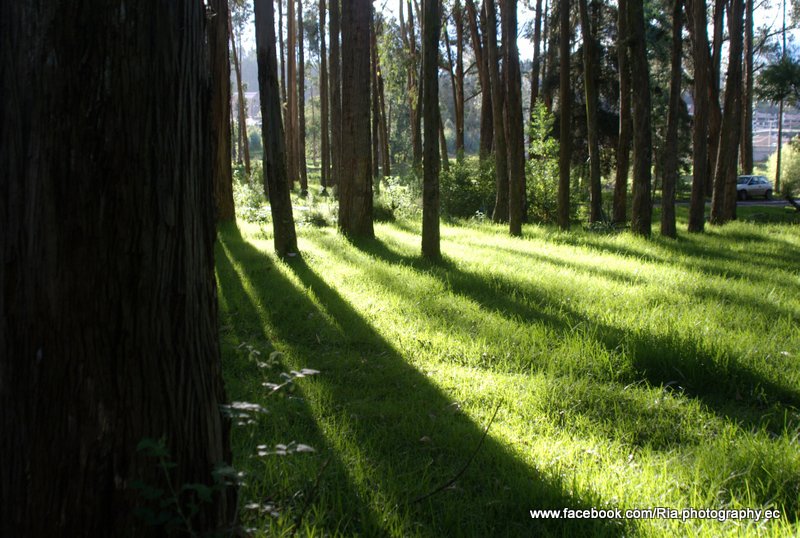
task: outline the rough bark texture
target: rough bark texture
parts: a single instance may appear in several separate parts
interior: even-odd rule
[[[579,0],[579,6],[583,44],[584,89],[586,112],[587,134],[590,164],[590,212],[589,219],[590,223],[602,221],[601,178],[598,121],[597,116],[598,104],[597,69],[599,65],[597,46],[588,11],[587,0]]]
[[[298,169],[301,191],[301,195],[307,195],[308,189],[306,151],[305,95],[305,65],[304,44],[303,21],[303,7],[302,0],[297,0],[297,38],[298,56],[297,87],[298,91],[297,95],[298,99],[297,110],[298,118],[297,147],[297,157]]]
[[[631,112],[631,86],[628,44],[629,35],[627,11],[628,0],[618,0],[618,41],[617,48],[619,79],[619,119],[618,144],[616,154],[617,165],[616,169],[613,205],[613,223],[624,223],[627,219],[627,199],[628,177],[630,166],[630,156],[632,125]]]
[[[441,31],[441,20],[439,0],[424,0],[423,43],[423,78],[425,82],[423,88],[424,140],[423,157],[423,211],[422,234],[422,253],[425,257],[435,259],[440,257],[439,206],[439,159],[437,143],[437,134],[439,129],[438,72],[438,44]]]
[[[664,146],[664,170],[662,190],[661,215],[661,234],[667,237],[676,238],[675,205],[676,188],[678,177],[678,140],[679,106],[681,97],[682,59],[682,37],[683,23],[682,18],[683,0],[674,0],[672,15],[672,35],[670,89],[667,124],[667,128]]]
[[[239,156],[244,158],[245,174],[249,178],[251,169],[249,147],[247,136],[246,117],[246,101],[243,88],[241,73],[241,66],[237,49],[236,42],[229,16],[229,31],[235,71],[238,96],[238,126],[240,146]]]
[[[631,231],[636,234],[649,237],[651,233],[652,215],[651,184],[652,146],[651,117],[651,105],[649,81],[649,68],[646,49],[643,0],[629,0],[628,10],[630,29],[631,75],[632,84],[637,90],[633,110],[633,162],[632,202]]]
[[[370,238],[374,237],[372,217],[373,202],[371,164],[370,109],[370,0],[350,0],[342,3],[342,175],[340,179],[340,199],[338,223],[340,229],[345,235]]]
[[[754,88],[754,56],[753,29],[754,25],[753,18],[754,0],[745,0],[746,6],[744,42],[744,77],[742,111],[741,162],[741,166],[744,174],[753,174],[753,110]]]
[[[504,109],[504,86],[499,74],[499,64],[500,56],[497,45],[496,12],[493,1],[484,2],[484,8],[487,22],[486,29],[488,44],[487,48],[491,89],[494,129],[494,144],[496,191],[496,200],[492,218],[493,222],[507,222],[509,214],[509,200],[508,173],[506,137]]]
[[[208,27],[209,58],[211,66],[212,92],[210,119],[213,136],[212,141],[214,191],[217,221],[224,222],[235,220],[235,206],[233,196],[231,161],[230,66],[228,39],[228,8],[226,0],[212,0],[211,4],[214,16]]]
[[[342,108],[341,93],[342,87],[340,49],[340,0],[330,0],[330,15],[329,38],[330,55],[329,72],[330,92],[329,90],[330,104],[331,162],[332,168],[329,185],[338,185],[341,177],[342,149]]]
[[[493,127],[490,79],[487,54],[482,44],[476,9],[473,0],[466,0],[466,9],[469,21],[469,25],[473,50],[475,56],[481,90],[480,142],[479,154],[482,161],[491,154],[493,141]]]
[[[742,71],[743,25],[744,0],[731,0],[731,10],[729,16],[729,57],[726,84],[724,111],[720,135],[710,219],[713,224],[722,224],[735,218],[737,193],[736,186],[741,125]]]
[[[708,122],[708,77],[709,73],[708,64],[709,59],[705,0],[686,0],[687,17],[691,22],[689,26],[692,34],[692,46],[694,65],[694,107],[693,130],[693,176],[688,227],[688,231],[695,233],[704,231],[705,222],[705,189],[708,165],[708,140],[707,136]]]
[[[560,144],[559,153],[559,182],[557,198],[558,223],[561,229],[566,230],[570,228],[570,174],[572,142],[570,125],[571,121],[571,107],[569,42],[570,38],[570,25],[569,0],[559,0],[559,81],[560,135],[559,140]]]
[[[324,30],[326,25],[326,0],[319,0],[320,34],[320,103],[321,161],[321,172],[320,176],[322,189],[323,194],[327,193],[327,188],[330,172],[330,144],[329,121],[329,98],[328,63],[327,50]]]
[[[517,0],[504,0],[501,2],[504,48],[504,87],[506,96],[505,105],[505,123],[507,134],[509,205],[509,228],[511,236],[521,236],[525,212],[524,210],[525,176],[524,134],[521,90],[521,78],[517,40]]]
[[[192,1],[84,1],[3,2],[0,23],[0,230],[0,440],[0,537],[164,536],[165,528],[148,526],[134,511],[147,504],[133,484],[137,480],[166,490],[167,484],[157,461],[136,451],[142,439],[163,439],[174,467],[168,471],[170,482],[177,487],[189,483],[211,484],[214,466],[230,461],[229,428],[218,407],[225,401],[217,337],[217,312],[213,254],[215,234],[211,144],[208,112],[211,102],[203,4]],[[191,527],[198,534],[229,525],[234,517],[235,493],[230,490],[203,504]]]
[[[254,6],[259,86],[262,117],[262,137],[264,141],[263,163],[265,190],[271,207],[274,237],[274,247],[277,254],[282,257],[297,254],[297,243],[290,194],[291,185],[287,173],[285,138],[281,120],[281,106],[278,82],[278,71],[275,44],[274,8],[271,0],[254,0]]]

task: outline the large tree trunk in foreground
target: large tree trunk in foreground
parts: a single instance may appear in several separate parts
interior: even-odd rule
[[[214,194],[217,220],[223,222],[235,220],[235,206],[233,196],[231,161],[230,66],[228,39],[228,9],[226,0],[213,0],[212,5],[215,15],[208,27],[209,56],[211,65],[212,89],[212,99],[210,113],[212,134]]]
[[[370,238],[374,237],[372,217],[373,201],[371,165],[370,108],[370,0],[351,0],[342,2],[342,156],[342,175],[340,179],[338,227],[346,235]]]
[[[438,44],[441,27],[439,0],[424,0],[423,41],[423,77],[424,81],[422,98],[424,121],[423,174],[423,212],[422,235],[422,255],[428,258],[435,259],[440,257],[439,206],[439,159],[437,143],[437,134],[439,130],[440,116],[438,92]]]
[[[628,44],[629,27],[628,18],[628,0],[618,0],[618,34],[620,38],[617,45],[619,80],[619,121],[618,142],[616,154],[617,165],[616,169],[613,205],[613,223],[624,223],[627,219],[627,197],[628,177],[630,166],[630,155],[632,128],[631,107],[631,81]]]
[[[278,82],[278,71],[275,47],[274,10],[271,0],[255,0],[254,6],[260,100],[262,116],[262,137],[264,141],[263,163],[265,190],[270,204],[272,215],[275,251],[280,257],[291,256],[297,253],[297,243],[290,195],[291,185],[287,172],[286,139],[281,122],[281,107]]]
[[[635,234],[649,237],[651,233],[652,217],[651,178],[652,151],[651,106],[649,79],[649,68],[647,60],[643,0],[629,0],[628,12],[631,35],[629,43],[631,55],[631,78],[633,86],[637,89],[633,110],[633,151],[634,155],[633,172],[631,230]]]
[[[140,0],[132,10],[123,1],[51,2],[4,2],[0,22],[0,115],[0,253],[0,451],[0,537],[164,536],[165,528],[149,526],[135,511],[149,505],[135,482],[166,490],[169,486],[157,460],[136,450],[140,441],[164,439],[167,460],[176,464],[166,472],[173,487],[194,483],[213,485],[213,467],[231,461],[228,424],[219,409],[225,400],[217,338],[217,313],[213,253],[215,235],[211,145],[208,113],[210,102],[204,7],[200,2]],[[203,504],[190,491],[181,496],[183,510],[194,500],[201,510],[191,519],[191,530],[199,534],[227,526],[235,516],[235,493],[231,489]],[[81,27],[68,24],[61,15],[69,11]]]
[[[560,126],[559,181],[557,199],[558,224],[563,231],[570,228],[570,175],[572,140],[571,129],[571,107],[569,41],[570,41],[569,0],[559,0],[559,46],[560,76],[559,92]]]
[[[501,3],[504,49],[504,88],[506,97],[505,104],[505,125],[507,133],[509,204],[509,227],[511,236],[521,236],[525,212],[524,208],[525,194],[525,170],[524,135],[521,90],[521,79],[517,41],[517,0],[505,0]]]
[[[661,216],[661,234],[667,237],[676,238],[675,205],[676,188],[678,177],[678,141],[679,105],[681,97],[682,59],[682,38],[683,24],[682,20],[683,0],[674,0],[672,18],[672,38],[670,88],[667,125],[664,148],[664,171],[662,191]]]
[[[590,163],[590,212],[589,219],[590,223],[600,222],[601,218],[602,207],[601,202],[601,177],[598,120],[598,98],[597,69],[600,65],[597,50],[598,46],[595,40],[595,32],[592,28],[588,11],[587,0],[579,0],[579,6],[583,43],[584,77],[584,89],[586,112],[587,133]]]
[[[705,0],[686,0],[686,11],[690,22],[689,27],[691,31],[694,62],[694,107],[693,130],[693,176],[689,214],[688,231],[696,233],[704,231],[705,219],[705,191],[708,169],[708,136],[707,138],[709,103],[708,93],[709,61],[707,31],[706,8]]]
[[[508,197],[509,191],[506,137],[504,107],[504,87],[499,72],[499,64],[500,56],[497,45],[496,12],[493,1],[484,2],[484,8],[486,13],[488,46],[487,45],[492,102],[492,113],[494,125],[494,145],[496,189],[496,200],[492,218],[494,222],[507,222],[509,213]]]

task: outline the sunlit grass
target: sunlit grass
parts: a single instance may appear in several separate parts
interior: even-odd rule
[[[258,402],[272,411],[252,425],[235,428],[236,467],[248,473],[242,493],[244,523],[264,536],[291,534],[294,526],[309,536],[562,536],[795,535],[800,504],[800,366],[800,242],[797,225],[737,222],[701,235],[681,234],[678,240],[636,238],[627,233],[606,235],[526,225],[523,238],[510,238],[502,227],[479,223],[442,226],[442,263],[432,264],[419,258],[419,222],[376,224],[376,241],[350,243],[329,227],[300,229],[302,258],[283,262],[273,258],[269,228],[241,223],[220,230],[217,254],[223,361],[230,399]],[[780,508],[786,516],[777,521],[532,521],[530,508],[601,508]],[[268,397],[263,382],[276,380],[281,369],[319,369],[320,375],[296,381],[293,390]],[[257,446],[293,441],[313,445],[316,453],[254,458]],[[451,487],[419,502],[412,501],[451,479],[467,463],[497,405],[501,409],[475,459]],[[259,367],[277,349],[277,366]]]

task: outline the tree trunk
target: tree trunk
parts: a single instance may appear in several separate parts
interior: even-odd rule
[[[707,175],[708,159],[708,94],[707,90],[709,83],[708,78],[710,71],[708,67],[709,58],[708,49],[706,10],[705,0],[686,0],[687,18],[692,22],[689,26],[692,36],[692,46],[694,61],[694,102],[693,135],[693,176],[688,228],[688,232],[697,233],[704,231],[705,219],[705,188]]]
[[[570,173],[572,144],[571,123],[570,59],[570,19],[569,0],[559,0],[559,79],[560,137],[559,160],[559,181],[557,199],[558,223],[562,230],[568,230],[570,226]]]
[[[517,40],[517,0],[504,0],[501,2],[504,49],[504,88],[506,96],[505,103],[505,121],[508,157],[509,215],[509,228],[511,236],[521,236],[524,217],[525,189],[525,167],[523,119],[521,89],[521,78]]]
[[[408,20],[406,42],[410,55],[410,60],[408,70],[408,96],[411,115],[411,136],[414,173],[421,172],[423,150],[421,128],[421,108],[422,96],[420,92],[420,86],[417,75],[418,71],[422,67],[417,54],[415,25],[412,5],[409,0],[407,4],[408,12]],[[402,0],[400,10],[402,18]]]
[[[223,0],[213,0],[211,5],[215,15],[207,28],[212,82],[212,98],[210,112],[210,119],[213,136],[212,143],[214,192],[216,211],[217,222],[226,222],[235,220],[235,206],[233,196],[231,161],[230,66],[228,39],[228,9],[227,2]]]
[[[588,11],[587,0],[579,0],[579,6],[583,44],[584,74],[584,89],[586,109],[587,134],[590,164],[590,211],[589,220],[591,224],[602,220],[601,180],[599,138],[597,114],[598,107],[597,68],[599,61],[596,44]]]
[[[286,56],[284,52],[284,33],[283,14],[282,7],[285,0],[277,0],[278,10],[278,41],[279,49],[280,71],[280,86],[282,107],[283,115],[285,116],[287,112],[287,101],[286,78]]]
[[[729,57],[726,84],[724,111],[717,155],[710,221],[714,224],[722,224],[735,218],[736,198],[736,184],[741,123],[742,61],[743,35],[743,0],[732,0],[728,19],[729,27]]]
[[[306,149],[305,97],[305,68],[304,45],[303,20],[303,7],[302,0],[297,0],[297,36],[298,58],[297,87],[298,106],[297,159],[301,191],[301,196],[306,196],[308,192]]]
[[[706,196],[711,198],[713,191],[713,184],[716,161],[718,155],[722,123],[722,111],[720,105],[720,81],[722,48],[724,38],[723,29],[725,7],[728,0],[714,0],[714,25],[713,30],[712,53],[708,65],[710,70],[708,91],[709,95],[708,159],[709,161],[705,189]]]
[[[323,195],[327,194],[328,179],[330,174],[330,148],[329,125],[329,99],[328,62],[326,42],[324,33],[326,22],[326,0],[319,0],[320,34],[319,33],[320,45],[320,124],[321,146],[321,170],[320,177]]]
[[[481,89],[480,143],[479,155],[481,160],[485,159],[491,154],[493,139],[493,127],[491,93],[487,53],[482,45],[481,36],[479,30],[477,13],[473,0],[466,0],[466,8],[469,22],[472,44],[478,70],[479,82]]]
[[[753,174],[753,112],[754,76],[753,23],[753,0],[746,0],[746,11],[744,41],[744,80],[743,93],[742,120],[741,163],[743,174]]]
[[[391,174],[391,168],[389,146],[389,121],[388,121],[385,101],[384,82],[380,65],[380,56],[376,43],[376,70],[377,90],[379,102],[379,124],[381,144],[381,161],[383,169],[383,176],[388,178]]]
[[[652,215],[651,180],[652,146],[651,119],[651,105],[649,81],[649,70],[646,47],[643,0],[629,0],[628,11],[630,28],[631,78],[633,87],[637,88],[637,96],[634,101],[633,114],[633,147],[634,159],[633,170],[631,231],[635,234],[649,237],[651,233]]]
[[[297,252],[297,243],[290,195],[291,185],[287,172],[285,138],[281,122],[281,107],[279,91],[275,42],[274,8],[271,0],[255,0],[254,4],[259,86],[262,117],[262,138],[264,142],[263,164],[265,188],[272,212],[275,251],[280,257],[294,256]]]
[[[437,134],[439,126],[438,69],[439,37],[441,33],[441,20],[439,0],[424,0],[423,41],[423,93],[422,97],[424,120],[423,193],[422,253],[427,259],[440,259],[439,202],[439,158],[437,146]]]
[[[456,154],[458,160],[463,160],[465,148],[464,133],[465,126],[464,119],[465,115],[464,110],[465,103],[464,98],[464,85],[465,75],[463,62],[464,42],[464,26],[463,13],[460,0],[456,0],[453,12],[453,18],[455,19],[456,35],[456,68],[455,72],[456,86]]]
[[[547,30],[544,33],[548,40],[547,51],[545,58],[544,75],[542,89],[542,98],[548,113],[552,113],[553,109],[553,100],[555,89],[555,84],[551,82],[554,78],[554,74],[556,67],[556,60],[557,52],[560,52],[558,36],[560,29],[560,12],[561,0],[552,0],[552,17],[549,24],[549,34]],[[546,28],[548,26],[546,18],[545,23]]]
[[[682,16],[683,5],[682,0],[674,0],[672,16],[672,37],[670,87],[667,126],[664,147],[662,198],[661,205],[661,234],[666,237],[676,238],[675,201],[678,174],[678,139],[679,107],[681,96],[682,60],[682,49],[683,45],[682,36],[683,27]]]
[[[241,68],[236,45],[235,38],[230,20],[230,11],[229,13],[228,28],[230,36],[233,59],[235,70],[238,95],[238,125],[240,141],[240,156],[244,157],[245,174],[249,180],[251,170],[249,148],[247,136],[246,117],[246,102],[244,94],[241,73]]]
[[[504,87],[499,74],[499,64],[500,56],[497,45],[496,16],[494,2],[490,0],[483,5],[487,22],[486,27],[488,42],[487,48],[492,100],[493,118],[496,190],[496,201],[492,217],[493,222],[507,222],[509,217],[509,198],[507,152],[504,107]]]
[[[371,118],[372,124],[371,132],[372,138],[372,176],[376,192],[379,192],[380,178],[380,162],[382,154],[380,140],[380,113],[377,76],[378,76],[377,45],[375,14],[371,8],[370,26],[371,24],[370,57],[371,107],[372,114]]]
[[[627,199],[628,177],[630,166],[630,157],[632,126],[631,109],[631,80],[629,60],[628,41],[630,33],[628,19],[628,0],[619,0],[618,27],[618,42],[617,47],[620,97],[619,104],[619,133],[616,157],[617,165],[616,169],[613,205],[613,221],[618,224],[627,222]]]
[[[441,106],[438,107],[438,129],[440,153],[441,168],[444,172],[449,170],[449,157],[444,126],[441,115]]]
[[[299,145],[298,122],[298,109],[297,62],[296,51],[297,45],[296,40],[297,36],[295,6],[294,0],[287,0],[287,39],[286,54],[287,76],[287,106],[285,126],[287,162],[287,171],[291,187],[299,180]]]
[[[531,86],[530,104],[528,120],[528,125],[532,124],[534,117],[535,104],[539,97],[540,73],[540,45],[542,34],[542,0],[536,0],[534,26],[534,37],[533,35],[534,48],[531,72],[531,78],[530,82]],[[532,133],[529,137],[529,148],[533,146]],[[531,155],[529,155],[529,160],[534,158],[531,150]]]
[[[132,10],[126,1],[69,2],[53,0],[39,3],[5,2],[0,20],[0,89],[0,137],[0,287],[0,446],[4,460],[0,470],[0,537],[77,536],[166,536],[168,528],[149,525],[136,511],[159,504],[146,501],[136,483],[163,490],[188,484],[213,485],[212,469],[231,460],[228,423],[219,412],[225,398],[219,353],[214,265],[214,200],[212,143],[209,116],[211,93],[205,30],[207,13],[200,2],[181,0],[166,3],[142,0]],[[199,510],[181,530],[199,535],[224,530],[235,517],[235,490],[228,489],[203,503],[192,492],[183,492],[178,510],[189,511],[188,502],[197,502]],[[163,440],[168,470],[136,447],[141,440]],[[65,23],[66,12],[80,21],[80,26]]]
[[[330,12],[329,42],[330,52],[329,72],[330,92],[330,109],[331,159],[332,169],[329,184],[333,186],[339,185],[341,176],[342,164],[342,89],[340,47],[340,0],[330,0],[329,6]]]
[[[374,238],[372,216],[373,202],[371,164],[370,107],[370,0],[350,0],[342,3],[342,170],[348,172],[340,176],[340,202],[338,224],[341,232],[348,236]]]

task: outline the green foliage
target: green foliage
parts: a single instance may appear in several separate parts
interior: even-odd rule
[[[248,128],[248,137],[249,147],[251,154],[260,154],[263,149],[261,135],[258,128]]]
[[[389,222],[399,217],[412,218],[421,214],[420,190],[417,178],[413,174],[392,176],[383,178],[380,191],[374,205],[374,217],[377,222]]]
[[[776,103],[784,99],[789,104],[795,104],[800,98],[800,62],[786,55],[778,61],[763,68],[756,79],[755,94],[760,100]]]
[[[237,215],[248,222],[258,222],[262,223],[271,222],[271,213],[264,193],[262,164],[254,161],[251,168],[251,178],[246,180],[243,166],[234,168],[233,192]]]
[[[542,102],[537,102],[535,106],[531,124],[529,126],[529,133],[532,143],[530,153],[534,157],[526,161],[528,215],[535,222],[549,223],[557,221],[557,199],[559,175],[558,161],[559,151],[559,142],[553,135],[554,116],[548,111]]]
[[[492,161],[487,159],[482,162],[476,158],[466,158],[451,162],[449,170],[440,172],[440,199],[442,215],[449,217],[472,217],[479,213],[485,215],[491,213],[494,205],[495,192],[494,166]]]
[[[782,146],[781,157],[781,188],[784,195],[796,196],[800,195],[800,137],[795,137],[790,142],[786,143]],[[777,151],[770,156],[768,163],[768,176],[774,185],[777,171]]]

